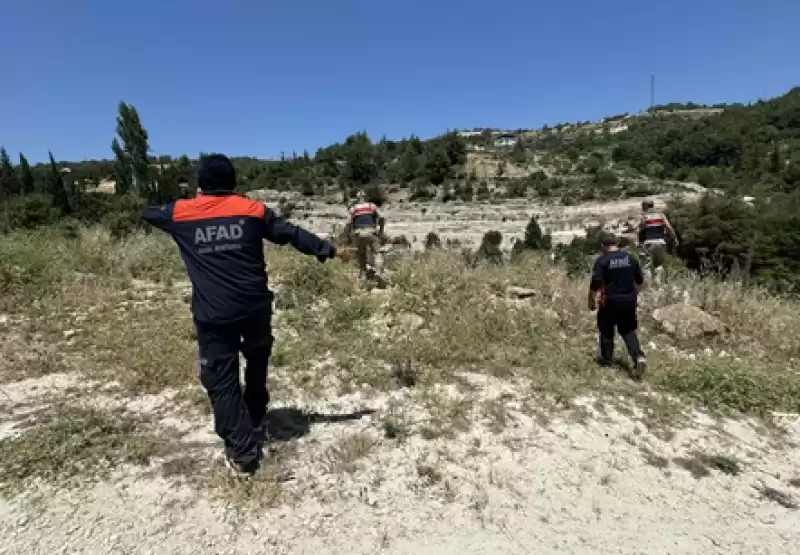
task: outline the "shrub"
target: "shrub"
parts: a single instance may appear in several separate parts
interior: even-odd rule
[[[485,261],[491,264],[503,264],[503,254],[500,246],[502,242],[502,235],[499,231],[493,230],[485,232],[481,243],[474,255],[476,261]]]
[[[378,185],[369,185],[365,190],[365,197],[367,201],[372,203],[378,206],[382,206],[387,200],[386,195],[382,187]]]
[[[426,237],[425,242],[425,246],[426,250],[431,249],[436,249],[441,248],[442,244],[440,237],[434,232],[429,232]]]
[[[398,246],[408,248],[412,245],[405,235],[402,235],[391,238],[391,245]]]
[[[61,215],[59,211],[53,207],[52,200],[47,196],[39,194],[33,194],[20,197],[12,197],[4,207],[5,215],[4,221],[7,231],[18,229],[33,229],[41,226],[50,225],[57,221]]]

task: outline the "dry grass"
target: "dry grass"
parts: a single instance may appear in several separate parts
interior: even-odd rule
[[[643,384],[632,383],[623,373],[596,369],[594,316],[585,309],[585,283],[571,280],[564,271],[538,256],[524,257],[514,265],[468,267],[460,255],[446,250],[418,255],[392,263],[392,288],[370,291],[358,284],[355,268],[333,263],[323,264],[285,248],[267,247],[270,279],[276,291],[276,342],[272,358],[271,383],[279,395],[321,399],[357,391],[369,394],[404,392],[421,410],[413,423],[400,415],[387,415],[381,422],[386,439],[401,440],[417,433],[426,439],[453,438],[482,421],[498,433],[509,424],[508,398],[483,399],[462,378],[464,372],[515,385],[515,401],[546,425],[544,410],[571,406],[572,399],[587,393],[614,405],[632,399],[644,409],[650,427],[674,422],[683,407],[698,406],[718,412],[766,416],[772,411],[800,412],[800,378],[795,337],[800,334],[800,304],[752,290],[678,276],[663,295],[643,297],[641,337],[645,346],[654,340],[659,348],[647,350],[651,370]],[[184,283],[186,278],[172,241],[160,235],[137,235],[120,244],[100,230],[85,230],[76,238],[29,234],[6,237],[0,245],[0,313],[8,317],[0,326],[0,383],[62,371],[78,371],[89,379],[118,383],[123,391],[133,395],[174,387],[186,392],[186,406],[208,407],[197,385],[196,348]],[[702,342],[680,340],[661,333],[649,314],[655,308],[681,299],[685,289],[694,302],[721,320],[728,331],[720,337]],[[71,444],[70,461],[93,460],[106,440],[113,445],[111,460],[144,461],[157,444],[138,435],[132,423],[113,419],[110,427],[96,426],[90,418],[91,441]],[[39,440],[63,442],[63,426],[76,421],[68,410],[62,424],[44,425],[3,446],[15,469],[24,467]],[[328,451],[330,471],[353,471],[377,440],[356,435]],[[510,284],[537,290],[535,298],[522,301],[506,298]],[[55,471],[51,463],[32,463],[28,475],[50,477]],[[690,468],[728,467],[704,461],[686,462]],[[279,499],[279,487],[266,485],[269,500]],[[81,469],[61,461],[70,473]]]
[[[377,445],[377,438],[370,433],[362,432],[343,437],[327,449],[323,457],[322,463],[327,472],[336,474],[343,473],[351,473],[356,472],[359,468],[359,462],[373,451]]]
[[[694,451],[687,456],[674,459],[674,462],[679,466],[690,472],[697,479],[711,475],[711,469],[717,470],[728,475],[735,476],[741,473],[743,469],[742,464],[738,459],[724,454],[708,454],[697,451]]]
[[[144,422],[128,415],[66,405],[36,414],[35,421],[16,436],[0,440],[0,491],[6,493],[20,491],[34,478],[57,482],[61,486],[68,486],[85,479],[106,475],[112,469],[124,463],[147,464],[153,456],[166,453],[169,445],[165,438],[157,438]]]

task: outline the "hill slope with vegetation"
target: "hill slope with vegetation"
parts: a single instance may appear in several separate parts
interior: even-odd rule
[[[796,288],[798,263],[797,211],[800,177],[800,87],[780,97],[751,104],[708,109],[691,105],[666,105],[641,115],[610,118],[600,125],[563,126],[511,133],[509,146],[496,146],[497,132],[449,133],[431,139],[373,140],[365,133],[356,133],[340,143],[319,149],[313,156],[306,152],[271,160],[235,157],[242,191],[266,188],[346,201],[352,189],[365,189],[372,200],[381,204],[390,195],[414,200],[475,201],[528,198],[533,202],[571,204],[579,202],[653,195],[696,183],[729,195],[711,196],[699,204],[676,202],[669,208],[682,242],[677,254],[694,270],[741,273],[788,290]],[[193,173],[197,160],[185,155],[175,158],[151,155],[148,134],[135,108],[121,102],[111,149],[116,159],[73,163],[55,161],[31,166],[21,153],[18,164],[0,147],[0,231],[38,227],[61,219],[69,225],[102,223],[121,235],[138,227],[137,211],[143,202],[163,202],[194,193]],[[114,181],[116,196],[93,192],[100,183]],[[757,197],[755,207],[735,198],[745,192]]]
[[[795,507],[800,497],[800,470],[796,462],[800,397],[796,336],[800,331],[799,305],[753,288],[739,290],[714,280],[699,281],[687,274],[671,276],[669,288],[642,296],[641,333],[651,370],[642,383],[633,381],[622,371],[596,369],[594,316],[586,309],[586,277],[570,278],[561,266],[538,253],[522,253],[513,264],[469,263],[456,253],[434,247],[416,257],[387,260],[394,286],[372,292],[359,284],[356,267],[317,261],[286,248],[268,248],[270,280],[276,292],[271,381],[271,440],[262,470],[246,485],[227,474],[197,374],[195,336],[187,302],[190,288],[174,243],[163,235],[135,233],[122,241],[95,227],[70,233],[19,232],[0,240],[0,535],[11,553],[67,550],[89,552],[251,553],[255,551],[350,553],[464,553],[552,551],[584,552],[587,544],[608,553],[638,554],[646,544],[658,552],[704,548],[704,552],[789,553],[800,539]],[[667,321],[657,314],[684,300],[711,319],[696,331],[680,318]],[[630,518],[636,506],[635,527],[622,536],[608,533]]]

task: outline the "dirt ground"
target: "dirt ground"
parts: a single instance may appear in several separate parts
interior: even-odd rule
[[[295,476],[283,486],[283,502],[268,506],[213,496],[184,477],[164,473],[164,460],[153,460],[148,468],[128,466],[99,481],[91,480],[67,491],[41,484],[12,499],[0,500],[0,553],[173,554],[318,553],[334,554],[659,553],[794,553],[800,546],[800,511],[787,508],[759,491],[762,484],[798,496],[800,489],[796,442],[800,439],[800,420],[787,417],[781,424],[786,433],[779,438],[754,422],[719,421],[697,413],[691,425],[666,435],[650,429],[638,411],[620,411],[585,398],[579,411],[552,417],[525,410],[517,404],[513,385],[480,375],[465,375],[485,399],[502,399],[509,408],[502,431],[490,421],[454,437],[428,439],[415,435],[402,440],[387,438],[380,418],[390,410],[412,420],[418,407],[407,391],[366,399],[357,393],[298,408],[324,415],[289,442],[295,447],[287,464]],[[65,374],[3,385],[1,429],[6,436],[14,434],[14,422],[58,394],[121,410],[157,414],[162,426],[180,429],[186,452],[219,468],[219,447],[207,416],[193,420],[171,413],[169,395],[146,396],[117,406],[76,376]],[[698,452],[740,461],[732,467],[703,460]],[[360,417],[334,417],[359,411],[376,411]]]

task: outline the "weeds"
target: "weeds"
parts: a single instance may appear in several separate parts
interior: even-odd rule
[[[393,414],[381,422],[384,437],[401,441],[416,432],[428,439],[451,438],[470,430],[476,415],[485,416],[491,429],[499,433],[508,426],[509,417],[504,398],[487,401],[459,380],[465,372],[516,384],[526,412],[547,426],[547,410],[570,406],[575,397],[587,393],[622,404],[632,398],[644,409],[646,424],[654,429],[677,422],[685,407],[701,406],[716,412],[768,416],[771,411],[800,412],[800,377],[796,365],[797,346],[786,338],[800,335],[799,303],[752,289],[735,289],[715,281],[676,276],[663,294],[645,294],[642,299],[641,334],[643,342],[656,341],[659,347],[649,352],[650,372],[643,384],[633,384],[619,372],[599,372],[594,363],[595,322],[586,308],[584,275],[573,280],[561,267],[534,253],[527,253],[512,264],[467,264],[460,254],[437,248],[423,254],[390,261],[392,288],[369,293],[357,281],[354,268],[336,263],[322,263],[286,248],[267,248],[269,275],[276,292],[276,341],[271,362],[282,389],[317,400],[333,393],[393,391],[420,405],[421,419],[411,423]],[[77,229],[75,233],[47,236],[34,233],[7,235],[0,245],[0,315],[4,317],[0,347],[0,380],[7,381],[78,369],[88,379],[118,382],[130,395],[178,387],[186,404],[207,410],[205,395],[197,386],[197,351],[190,312],[186,300],[185,273],[173,243],[166,236],[138,234],[121,241],[99,229]],[[99,413],[76,413],[71,408],[58,418],[48,417],[17,438],[2,442],[4,483],[20,483],[28,476],[78,475],[84,463],[103,469],[125,461],[144,461],[162,447],[139,422],[115,415],[107,420]],[[649,315],[654,308],[683,299],[684,294],[723,323],[726,333],[680,352],[688,346],[662,333]],[[325,455],[330,472],[353,472],[374,447],[376,439],[361,433],[338,442]],[[742,470],[732,458],[691,456],[674,462],[700,476],[714,469],[734,475]],[[49,456],[35,460],[35,444],[61,445],[74,463]],[[511,284],[536,290],[535,299],[509,299],[506,292]],[[664,458],[645,453],[645,462],[661,469],[669,463]],[[280,488],[264,485],[266,499],[278,499]],[[395,325],[407,312],[409,325]],[[175,460],[170,471],[178,472],[183,463]]]
[[[738,460],[730,456],[721,454],[710,455],[696,451],[691,453],[686,457],[673,459],[675,463],[691,473],[696,478],[708,477],[711,473],[711,469],[715,469],[719,471],[731,476],[736,476],[742,472],[742,465]]]
[[[142,421],[127,415],[70,406],[63,406],[37,416],[36,422],[18,436],[0,440],[0,490],[6,493],[19,492],[32,478],[55,482],[61,485],[71,485],[77,477],[102,477],[119,464],[128,463],[141,465],[147,464],[152,457],[167,452],[168,445],[165,441],[154,436]]]
[[[444,476],[441,470],[429,464],[419,463],[417,465],[417,474],[422,481],[427,485],[433,485],[442,481]]]
[[[669,464],[669,458],[658,455],[651,450],[647,448],[641,448],[641,452],[645,462],[649,465],[662,470],[668,468]]]
[[[359,461],[369,455],[375,448],[377,444],[376,438],[370,434],[363,432],[349,435],[341,439],[327,450],[324,456],[324,463],[328,472],[336,474],[341,473],[352,473],[358,470],[358,465]]]

